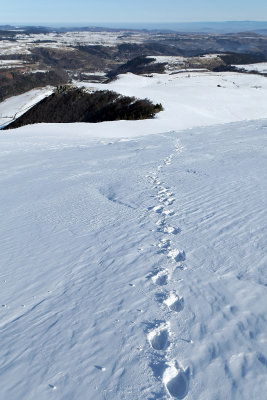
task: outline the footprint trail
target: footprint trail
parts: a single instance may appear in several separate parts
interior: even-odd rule
[[[176,268],[182,270],[186,268],[183,263],[186,259],[186,254],[184,250],[172,248],[171,236],[181,234],[181,229],[172,225],[169,219],[175,215],[175,210],[168,207],[174,205],[176,200],[175,195],[171,190],[160,178],[163,169],[168,167],[172,162],[176,154],[181,152],[182,148],[178,140],[174,146],[174,151],[164,159],[162,164],[158,165],[147,177],[152,185],[153,189],[157,191],[156,195],[152,197],[158,202],[147,209],[153,219],[156,214],[160,214],[160,218],[155,222],[157,232],[163,235],[155,246],[158,248],[157,253],[162,255],[166,260],[166,265],[154,273],[152,271],[150,277],[153,285],[158,286],[161,291],[155,295],[155,300],[161,308],[163,305],[166,309],[166,315],[174,317],[183,311],[184,307],[184,299],[177,294],[175,290],[169,290],[172,272]],[[173,347],[171,327],[170,321],[166,321],[158,325],[156,321],[151,323],[153,327],[146,336],[151,348],[158,356],[154,369],[156,369],[157,363],[164,363],[160,376],[165,392],[170,398],[179,399],[185,398],[189,389],[189,369],[185,369],[179,364],[177,360],[169,360],[171,345]],[[161,290],[164,286],[165,291]],[[153,362],[151,366],[153,368]]]

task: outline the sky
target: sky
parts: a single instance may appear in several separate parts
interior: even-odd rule
[[[221,1],[215,0],[13,0],[4,2],[4,6],[1,7],[0,24],[64,24],[68,23],[80,25],[84,24],[115,23],[151,23],[160,22],[164,23],[181,22],[251,20],[260,21],[267,20],[267,0],[225,0]]]

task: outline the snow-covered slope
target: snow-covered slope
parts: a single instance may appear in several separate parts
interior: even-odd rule
[[[38,125],[0,133],[0,264],[0,322],[1,336],[0,361],[1,399],[138,400],[178,399],[199,400],[264,400],[266,396],[267,340],[266,304],[267,300],[266,249],[266,150],[267,120],[238,122],[184,130],[162,129],[167,121],[163,115],[154,121],[124,122],[101,124]],[[259,103],[259,112],[248,95],[248,118],[263,113],[263,106]],[[208,125],[212,111],[206,106],[207,118],[201,120]],[[148,133],[158,129],[158,133],[137,137],[138,133]],[[170,90],[161,84],[162,96]],[[224,106],[226,121],[231,109]],[[191,109],[196,116],[196,104]],[[192,89],[191,100],[196,92]]]
[[[9,123],[18,117],[44,98],[52,93],[52,87],[47,86],[47,87],[32,90],[20,95],[11,97],[4,101],[0,103],[0,128]]]
[[[234,66],[239,69],[243,69],[247,71],[256,71],[260,73],[266,74],[267,72],[267,63],[257,63],[253,64],[237,65]]]
[[[170,130],[178,130],[200,126],[204,126],[246,120],[265,118],[267,114],[267,79],[261,76],[236,73],[186,72],[188,73],[166,74],[156,74],[152,77],[137,76],[132,74],[121,75],[119,79],[109,84],[77,83],[78,85],[100,89],[106,89],[113,90],[124,95],[131,95],[140,98],[150,98],[154,103],[161,102],[165,110],[157,115],[156,119],[143,121],[123,121],[106,124],[99,124],[90,128],[91,135],[103,136],[107,137],[111,135],[124,136],[126,131],[128,136],[132,136],[162,132]]]
[[[194,127],[203,126],[239,121],[266,118],[267,90],[267,80],[264,76],[235,73],[189,72],[180,72],[176,74],[155,74],[151,77],[139,76],[130,73],[119,76],[119,79],[109,84],[78,82],[74,82],[78,86],[84,86],[88,89],[113,90],[124,95],[136,96],[138,98],[148,98],[155,103],[162,103],[164,111],[158,114],[155,119],[136,121],[117,121],[94,124],[75,124],[75,130],[94,137],[134,137],[146,134],[165,132],[169,130],[181,130]],[[52,89],[48,87],[41,89],[33,90],[22,95],[8,99],[0,104],[0,124],[4,124],[20,115],[37,102],[51,93]],[[73,132],[73,124],[50,126],[48,131],[46,125],[39,124],[39,129],[43,134],[52,133],[57,135]],[[36,127],[27,127],[26,130],[36,130]]]

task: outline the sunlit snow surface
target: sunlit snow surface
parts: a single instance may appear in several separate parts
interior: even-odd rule
[[[0,103],[0,128],[3,127],[11,122],[22,114],[23,114],[33,106],[47,96],[53,93],[52,87],[47,86],[47,87],[32,90],[20,95],[9,98],[4,101]]]
[[[1,399],[23,399],[154,400],[158,399],[223,400],[265,400],[267,387],[266,256],[266,148],[267,120],[237,122],[183,130],[163,130],[162,116],[152,123],[158,123],[158,133],[128,139],[127,123],[112,123],[102,124],[102,129],[84,124],[54,125],[39,125],[1,132],[0,137],[1,232],[0,237],[0,316],[1,338],[0,357]],[[146,121],[132,122],[144,134]]]
[[[238,69],[243,69],[247,71],[255,71],[259,73],[266,74],[267,74],[267,63],[258,63],[254,64],[238,65],[236,65],[234,66]]]
[[[18,54],[30,54],[33,49],[37,47],[41,47],[56,48],[62,50],[74,50],[73,46],[82,45],[98,45],[111,46],[128,43],[142,43],[147,40],[155,40],[162,35],[160,34],[153,34],[153,36],[148,32],[134,32],[122,30],[123,31],[109,32],[91,32],[83,31],[59,33],[54,32],[39,34],[25,34],[24,32],[20,32],[15,36],[15,40],[5,40],[0,42],[0,52],[5,55]]]

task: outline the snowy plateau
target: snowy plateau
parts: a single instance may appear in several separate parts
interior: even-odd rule
[[[91,90],[102,88],[162,103],[164,110],[151,120],[106,122],[97,124],[39,124],[0,132],[0,230],[0,339],[0,400],[160,400],[175,399],[198,400],[265,400],[267,391],[267,354],[266,193],[267,171],[266,145],[267,127],[267,81],[264,76],[229,72],[193,72],[144,76],[125,74],[107,85],[77,82],[76,86],[86,86]],[[51,92],[51,87],[8,99],[0,104],[1,125],[17,116]]]

